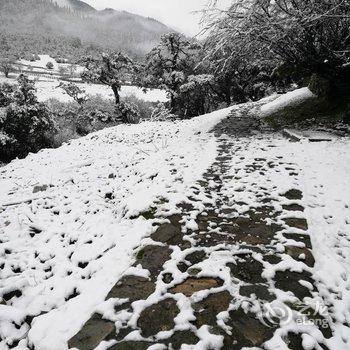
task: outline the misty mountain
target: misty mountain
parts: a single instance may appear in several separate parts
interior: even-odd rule
[[[123,51],[134,57],[143,56],[156,45],[162,35],[171,31],[169,27],[154,19],[144,17],[126,12],[109,9],[98,11],[84,2],[77,0],[0,0],[0,36],[6,38],[14,50],[22,56],[44,53],[64,57],[78,56],[85,52],[94,52],[104,50],[118,50]]]
[[[53,0],[57,5],[61,7],[65,7],[70,9],[74,11],[81,12],[95,12],[96,10],[91,6],[82,1],[78,0]]]

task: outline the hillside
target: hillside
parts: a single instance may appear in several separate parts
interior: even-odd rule
[[[65,7],[70,9],[74,11],[81,12],[95,12],[96,10],[91,6],[82,1],[78,0],[56,0],[52,1],[54,2],[61,7]]]
[[[350,319],[349,275],[349,188],[347,179],[350,170],[349,139],[332,136],[328,142],[291,141],[282,134],[260,127],[260,107],[269,101],[269,108],[276,96],[258,102],[243,104],[186,121],[122,125],[94,133],[53,150],[45,150],[9,164],[0,170],[0,348],[8,350],[129,349],[239,349],[246,348],[347,350],[350,339],[349,326],[344,320]],[[283,95],[276,103],[291,98]]]
[[[7,42],[11,49],[24,58],[34,54],[49,54],[54,57],[78,57],[87,53],[103,50],[122,50],[135,57],[145,55],[159,40],[162,34],[172,31],[167,26],[155,20],[126,12],[108,9],[103,11],[98,11],[81,1],[73,0],[59,1],[59,5],[54,2],[46,0],[0,0],[0,39]]]

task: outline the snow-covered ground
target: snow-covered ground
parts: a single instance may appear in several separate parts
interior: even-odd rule
[[[58,73],[60,67],[67,68],[71,67],[69,63],[58,63],[55,59],[48,55],[39,55],[38,54],[39,60],[34,61],[30,61],[22,59],[17,62],[24,67],[31,68],[33,72],[39,72],[37,71],[43,72],[48,71],[46,72],[54,73],[52,72]],[[74,72],[75,74],[79,74],[83,72],[84,68],[84,67],[75,64],[74,68]],[[47,65],[50,61],[54,67],[51,69],[47,69]]]
[[[261,108],[261,112],[263,116],[270,115],[282,110],[286,107],[295,105],[299,104],[303,101],[317,97],[306,87],[297,89],[277,97],[268,103],[264,104]]]
[[[334,137],[331,142],[309,142],[306,138],[300,142],[292,142],[278,134],[274,137],[262,139],[235,141],[241,150],[234,156],[231,166],[231,174],[242,179],[236,185],[228,184],[226,189],[228,197],[239,203],[246,203],[251,206],[259,205],[259,199],[255,194],[254,188],[260,188],[268,189],[269,194],[273,199],[280,198],[280,194],[295,188],[301,190],[303,197],[300,201],[286,201],[282,204],[289,204],[300,203],[305,209],[305,213],[293,212],[291,217],[306,217],[309,227],[306,233],[310,235],[315,262],[315,266],[312,272],[322,300],[318,306],[325,305],[327,312],[331,317],[330,321],[334,336],[326,342],[330,350],[345,350],[350,349],[350,199],[350,139]],[[268,161],[280,158],[280,166],[276,169],[267,169],[263,176],[245,171],[245,165],[251,161],[262,158]],[[296,326],[291,323],[284,326],[266,346],[267,349],[286,349],[280,336],[296,330]],[[289,268],[294,271],[299,271],[298,263],[286,255],[284,261],[276,267],[283,271]],[[235,209],[239,212],[248,209],[240,204]],[[266,270],[265,277],[273,276],[275,271]],[[310,333],[317,339],[317,331],[308,329]],[[316,305],[319,301],[310,299],[308,303]],[[298,174],[292,176],[288,175],[291,169]],[[303,349],[320,349],[312,346]],[[299,230],[292,229],[290,233],[294,233]],[[284,161],[290,162],[285,165]]]
[[[16,160],[0,170],[0,295],[9,300],[0,306],[0,348],[12,339],[24,338],[15,349],[28,349],[28,342],[38,350],[66,350],[68,341],[104,300],[108,292],[133,261],[133,249],[152,232],[151,224],[138,214],[149,210],[154,203],[168,201],[164,206],[171,211],[177,203],[186,198],[189,189],[213,162],[217,154],[217,140],[207,131],[232,110],[227,109],[188,121],[172,123],[146,123],[130,126],[120,126],[95,133],[74,141],[55,150],[44,150],[23,160]],[[253,176],[248,173],[227,188],[227,193],[239,192],[246,200],[252,200],[250,191],[236,191],[249,184],[253,187],[269,189],[274,196],[274,181],[283,189],[299,188],[304,196],[301,203],[305,209],[304,215],[308,222],[316,263],[313,271],[318,289],[332,316],[333,337],[326,342],[330,350],[347,350],[350,343],[350,188],[349,184],[350,164],[350,139],[336,138],[329,142],[312,143],[305,139],[295,144],[278,134],[277,137],[235,140],[239,151],[230,165],[233,175],[244,169],[244,159],[253,159],[263,155],[293,163],[297,176],[288,176],[287,171],[277,171],[273,178],[266,175]],[[40,315],[35,318],[30,331],[22,321],[28,316]],[[282,349],[274,346],[278,340],[277,336],[270,343],[270,349]],[[305,349],[312,349],[312,341],[305,339]]]
[[[54,79],[40,79],[36,80],[37,96],[40,101],[45,101],[52,98],[65,102],[73,101],[73,99],[66,94],[58,86],[60,82]],[[162,90],[156,89],[149,90],[145,93],[142,89],[135,86],[122,86],[120,93],[121,97],[135,96],[140,99],[151,102],[167,102],[167,97],[166,92]],[[96,84],[78,83],[77,85],[89,95],[100,95],[104,98],[113,99],[114,96],[111,88],[105,85]],[[0,76],[0,83],[6,82],[11,84],[16,83],[14,79],[7,79],[3,76]]]
[[[67,348],[67,340],[77,332],[133,260],[133,250],[142,238],[150,234],[153,227],[138,213],[148,210],[152,204],[165,198],[169,200],[168,206],[170,210],[185,197],[189,188],[213,161],[216,155],[216,142],[214,136],[206,132],[222,118],[228,114],[229,110],[223,110],[189,121],[170,123],[144,123],[132,126],[120,126],[102,131],[74,141],[55,150],[44,150],[23,160],[16,160],[0,170],[0,264],[1,268],[0,295],[8,300],[11,291],[19,294],[0,306],[0,344],[6,349],[5,343],[11,343],[14,338],[24,338],[16,349],[27,349],[28,341],[38,350],[62,350]],[[41,315],[34,319],[30,332],[23,321],[27,315]],[[77,298],[69,299],[78,292]]]
[[[315,270],[315,278],[318,283],[318,288],[324,300],[329,307],[334,318],[334,330],[336,331],[331,349],[337,350],[350,348],[350,333],[349,329],[350,321],[350,196],[350,139],[336,139],[331,142],[310,143],[306,141],[289,145],[286,150],[290,156],[296,161],[301,170],[301,183],[305,196],[304,200],[311,238],[313,245],[313,252],[316,261]]]

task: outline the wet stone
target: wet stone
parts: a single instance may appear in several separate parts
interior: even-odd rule
[[[199,339],[193,332],[189,331],[180,331],[176,332],[167,340],[165,342],[169,347],[170,348],[174,350],[180,350],[181,346],[186,344],[187,345],[193,345],[198,343]]]
[[[264,257],[264,261],[268,261],[267,262],[273,265],[275,265],[281,262],[283,260],[275,253],[273,254],[265,255]]]
[[[297,242],[301,242],[305,244],[306,248],[311,249],[312,246],[310,237],[308,234],[304,234],[290,233],[291,234],[284,233],[283,236],[287,239],[293,240]]]
[[[33,191],[33,193],[43,192],[47,190],[48,188],[48,186],[46,185],[36,185],[38,186],[34,186]]]
[[[308,230],[308,226],[307,221],[306,219],[294,218],[287,218],[289,219],[284,219],[285,223],[290,227],[292,227],[300,229],[306,231]]]
[[[252,257],[250,254],[243,259],[237,260],[236,264],[232,263],[228,263],[227,265],[230,269],[232,275],[238,279],[248,283],[263,283],[266,281],[261,277],[263,270],[263,265]]]
[[[288,333],[287,337],[285,337],[285,341],[288,346],[288,348],[292,350],[296,350],[303,349],[302,343],[302,339],[301,334],[293,333]]]
[[[199,268],[189,268],[187,271],[190,276],[197,276],[202,270]]]
[[[172,250],[168,247],[151,245],[145,247],[141,249],[137,255],[135,265],[141,264],[144,269],[148,269],[151,273],[151,278],[155,278],[162,268],[165,262],[169,260]]]
[[[205,259],[206,255],[207,254],[203,251],[201,250],[188,254],[185,258],[185,260],[189,262],[193,265],[194,265],[201,262]]]
[[[167,284],[171,283],[173,280],[173,275],[170,273],[165,273],[164,275],[163,273],[162,281]]]
[[[223,281],[219,279],[207,278],[189,278],[182,283],[170,289],[169,292],[174,294],[179,293],[181,293],[188,297],[192,296],[195,293],[199,291],[206,290],[219,287],[223,285]]]
[[[310,250],[306,248],[302,248],[294,246],[287,246],[286,249],[286,254],[290,255],[292,258],[298,261],[302,261],[307,265],[310,267],[313,267],[315,263],[315,259],[314,259],[313,255]],[[306,258],[301,258],[301,256],[303,256]]]
[[[18,298],[22,296],[22,292],[20,290],[16,289],[4,294],[3,295],[2,297],[4,301],[8,301],[15,297]]]
[[[130,301],[143,300],[147,299],[155,290],[155,286],[154,283],[145,278],[137,276],[124,276],[112,289],[108,294],[106,299],[114,298],[125,299],[129,299]]]
[[[142,341],[124,341],[126,342],[121,342],[117,344],[116,344],[110,348],[107,349],[109,350],[147,350],[152,344],[153,343]]]
[[[166,223],[161,225],[157,228],[157,229],[151,236],[151,238],[155,241],[163,243],[166,243],[170,245],[176,245],[182,242],[182,234],[180,228],[176,226],[171,223]]]
[[[73,337],[68,341],[68,348],[76,348],[80,350],[93,350],[99,345],[101,341],[110,339],[114,336],[116,332],[115,325],[113,322],[102,319],[102,316],[98,314],[94,314],[91,319],[87,321],[81,330]]]
[[[274,300],[275,299],[274,295],[270,293],[267,287],[268,286],[254,284],[253,285],[249,285],[241,286],[239,291],[240,295],[247,297],[251,297],[254,294],[258,299],[270,302]]]
[[[287,191],[283,196],[290,200],[301,200],[303,197],[302,192],[300,190],[294,189],[290,189],[292,190]]]
[[[189,265],[184,262],[179,262],[179,265],[178,263],[177,267],[179,270],[179,271],[183,273],[186,272],[189,267]]]
[[[272,337],[274,332],[275,328],[266,326],[259,321],[255,314],[250,313],[246,313],[241,309],[230,312],[230,320],[226,323],[232,327],[232,334],[231,339],[235,339],[234,340],[235,345],[231,349],[241,349],[244,347],[260,346]]]
[[[231,302],[232,298],[229,292],[225,291],[220,293],[211,294],[203,300],[195,304],[193,307],[196,311],[195,314],[196,320],[195,325],[199,328],[203,325],[217,325],[217,316],[220,312],[227,311]]]
[[[221,244],[234,244],[238,241],[235,239],[237,238],[232,235],[220,234],[213,232],[208,232],[208,234],[202,234],[197,236],[196,239],[196,246],[201,247],[210,247]]]
[[[137,323],[141,330],[142,336],[149,337],[155,335],[159,332],[164,331],[168,331],[174,328],[175,324],[173,319],[178,315],[179,311],[175,299],[168,298],[156,304],[152,305],[148,307],[142,311]]]
[[[295,272],[289,271],[280,271],[276,272],[275,279],[275,287],[284,291],[289,291],[293,293],[298,299],[302,301],[306,297],[312,297],[312,296],[308,288],[305,287],[298,282],[301,280],[303,280],[313,284],[313,281],[309,272],[304,271],[301,273]]]
[[[304,211],[304,207],[298,204],[292,204],[288,205],[282,205],[282,207],[284,210],[291,211],[299,211],[303,212]]]
[[[271,217],[271,212],[263,213],[257,213],[249,212],[249,218],[238,218],[233,221],[231,228],[225,226],[225,229],[230,233],[234,234],[236,241],[243,242],[247,244],[256,245],[265,244],[269,244],[273,238],[275,234],[280,228],[278,225],[274,224],[268,225],[264,222],[264,218]]]

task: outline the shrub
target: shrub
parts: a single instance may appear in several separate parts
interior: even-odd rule
[[[149,120],[151,117],[153,111],[157,104],[156,102],[152,102],[146,101],[137,97],[135,97],[137,96],[133,94],[123,98],[123,102],[135,105],[137,107],[140,117],[140,119],[145,120]]]
[[[15,88],[13,92],[12,97],[13,102],[19,105],[33,105],[38,103],[37,97],[36,96],[36,92],[35,83],[26,76],[22,74],[17,78],[17,85],[15,85]]]
[[[189,76],[186,83],[180,86],[179,103],[183,112],[183,116],[189,118],[205,114],[209,112],[216,106],[214,85],[214,76],[206,74],[200,75],[193,75]]]
[[[77,126],[76,117],[79,111],[79,105],[74,102],[67,102],[69,103],[61,102],[56,99],[51,99],[46,102],[49,110],[54,122],[56,127],[56,131],[53,137],[53,147],[57,147],[61,146],[65,142],[77,138],[80,136],[77,132]]]
[[[55,128],[48,109],[44,103],[38,103],[30,105],[20,105],[13,103],[1,114],[0,125],[1,139],[0,160],[4,161],[8,161],[16,157],[24,157],[30,152],[36,152],[43,148],[52,146],[52,138]]]
[[[54,67],[53,63],[50,61],[49,62],[48,61],[46,65],[47,69],[52,70]]]
[[[116,111],[116,107],[114,102],[110,100],[104,99],[98,95],[96,96],[90,96],[83,104],[79,104],[76,102],[69,102],[67,103],[61,102],[55,99],[52,99],[47,102],[52,115],[58,128],[58,135],[55,139],[55,145],[59,147],[60,139],[62,143],[72,138],[86,135],[91,132],[97,131],[107,127],[113,126],[119,123],[119,117]]]
[[[116,107],[116,111],[118,115],[119,115],[122,122],[127,123],[135,124],[139,122],[140,120],[140,115],[137,106],[133,103],[124,102],[120,102]]]
[[[85,90],[81,89],[80,88],[77,84],[71,82],[67,83],[65,83],[61,82],[58,87],[64,90],[65,93],[72,98],[79,104],[83,104],[88,98],[85,94]],[[59,68],[63,68],[64,70],[64,66]]]
[[[6,107],[11,103],[13,99],[13,95],[15,88],[15,86],[11,84],[5,83],[1,84],[0,85],[0,108],[2,107]]]
[[[170,109],[164,103],[160,103],[154,108],[153,109],[151,115],[151,121],[172,121],[176,119],[177,117],[176,115],[172,114]]]

